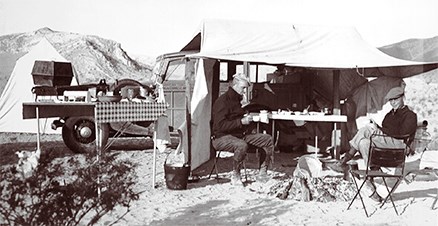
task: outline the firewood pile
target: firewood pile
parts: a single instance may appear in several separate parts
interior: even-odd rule
[[[291,199],[299,201],[313,201],[322,202],[343,201],[347,201],[352,199],[356,192],[355,186],[352,182],[346,181],[341,177],[336,177],[328,176],[321,178],[314,178],[308,179],[304,178],[294,177],[280,181],[271,187],[270,194],[274,195],[280,199]]]
[[[270,188],[270,193],[281,199],[293,199],[299,201],[316,201],[320,202],[343,201],[351,200],[355,194],[355,185],[351,182],[344,180],[342,176],[322,176],[322,164],[315,156],[310,155],[300,157],[292,178],[281,180]]]

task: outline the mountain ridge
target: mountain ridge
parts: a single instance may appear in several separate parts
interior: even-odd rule
[[[143,56],[129,56],[127,52],[122,48],[121,44],[111,40],[92,35],[85,35],[68,32],[55,31],[46,26],[35,31],[0,36],[0,92],[1,94],[15,65],[16,60],[26,53],[43,38],[46,38],[60,53],[65,58],[71,62],[77,73],[80,84],[91,83],[95,83],[104,78],[109,82],[113,82],[117,79],[128,78],[134,79],[144,83],[150,83],[151,74],[153,59]],[[438,108],[438,101],[436,97],[438,93],[438,70],[434,70],[429,72],[404,79],[408,83],[406,92],[408,93],[407,104],[413,106],[420,120],[429,120],[430,129],[434,134],[438,135],[438,113],[435,113]],[[396,43],[377,48],[386,54],[400,59],[427,62],[438,62],[438,36],[426,39],[409,39]]]
[[[414,61],[429,62],[438,62],[438,36],[426,39],[409,39],[396,43],[395,43],[378,48],[381,51],[391,56],[401,59]]]
[[[28,32],[11,34],[0,36],[0,94],[3,89],[11,73],[17,59],[26,53],[43,38],[46,38],[60,53],[65,58],[71,62],[77,73],[79,82],[81,84],[98,82],[101,79],[106,79],[107,82],[113,82],[117,79],[128,78],[134,79],[143,83],[151,83],[151,79],[153,59],[142,56],[130,56],[122,47],[120,43],[112,40],[93,35],[86,35],[70,32],[56,31],[48,27],[43,27],[37,30]],[[433,62],[438,62],[438,36],[426,39],[409,39],[396,43],[380,47],[379,50],[391,56],[401,59],[416,61]],[[422,74],[417,77],[429,83],[438,83],[438,71],[436,70]]]
[[[388,45],[378,48],[381,51],[386,54],[400,59],[413,61],[424,62],[438,62],[438,36],[433,37],[425,39],[409,39],[399,42]],[[431,71],[414,76],[416,78],[422,80],[427,84],[438,84],[438,69],[436,69]]]
[[[92,35],[85,35],[68,32],[55,31],[47,27],[34,31],[22,33],[18,33],[0,36],[0,54],[6,62],[7,55],[12,54],[16,56],[23,55],[45,37],[65,59],[71,62],[78,76],[79,84],[91,83],[95,83],[102,79],[106,79],[107,82],[113,82],[117,79],[129,78],[134,79],[143,83],[149,83],[152,69],[150,65],[138,61],[130,57],[118,42]],[[0,81],[8,81],[4,77],[9,77],[10,73],[13,69],[8,69],[9,73],[0,73]],[[12,57],[11,61],[16,61],[17,57]],[[5,63],[10,65],[13,63]],[[4,87],[0,87],[1,91]]]

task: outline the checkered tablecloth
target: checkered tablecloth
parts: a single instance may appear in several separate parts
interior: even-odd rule
[[[98,102],[95,107],[96,115],[96,122],[101,123],[119,122],[130,121],[154,121],[160,117],[160,116],[164,115],[168,107],[168,103],[145,103],[123,102]]]

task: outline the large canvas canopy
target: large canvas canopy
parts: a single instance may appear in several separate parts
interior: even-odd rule
[[[281,64],[294,67],[302,67],[314,70],[320,75],[321,84],[328,93],[333,93],[332,76],[334,69],[340,74],[339,91],[340,98],[344,99],[357,87],[367,82],[366,77],[392,76],[403,78],[419,74],[437,68],[438,62],[416,62],[403,60],[392,57],[380,51],[363,40],[357,30],[353,27],[306,25],[287,23],[268,23],[210,19],[204,21],[199,27],[191,41],[181,51],[198,51],[192,56],[234,61],[244,61],[254,63]]]
[[[61,56],[57,50],[53,47],[47,39],[44,38],[26,54],[17,60],[16,64],[0,97],[0,132],[16,132],[37,133],[37,124],[36,120],[27,119],[23,121],[22,114],[22,103],[36,101],[31,90],[34,86],[32,75],[31,75],[34,64],[36,60],[47,61],[68,62],[65,58]],[[40,131],[43,133],[60,133],[60,131],[51,130],[50,123],[54,120],[48,119],[40,119],[42,120]],[[76,78],[72,80],[72,84],[77,84]]]
[[[438,62],[415,62],[398,59],[387,55],[365,42],[355,28],[350,27],[304,25],[289,23],[267,23],[209,19],[202,22],[190,41],[182,48],[180,52],[192,52],[188,57],[201,59],[240,62],[255,64],[284,65],[312,70],[317,76],[319,86],[340,99],[353,95],[355,89],[367,83],[366,77],[390,76],[400,78],[408,77],[438,68]],[[190,116],[196,125],[209,125],[211,118],[210,107],[212,103],[211,93],[204,93],[199,98],[195,92],[192,96],[191,110],[197,109],[198,114]],[[207,159],[209,153],[205,153],[205,147],[209,146],[209,129],[205,128],[200,132],[193,126],[191,134],[205,134],[201,137],[191,136],[191,143],[197,146],[191,146],[191,155],[197,159],[192,159],[192,169]],[[195,69],[195,87],[207,86],[201,90],[212,90],[205,81],[211,81],[213,76],[212,70],[205,66],[202,70]],[[374,92],[378,95],[386,95],[381,92]],[[382,106],[372,106],[378,110]],[[384,97],[371,98],[379,100]],[[340,100],[333,100],[335,104]],[[194,166],[193,161],[197,162]]]
[[[195,56],[226,60],[254,62],[273,64],[285,64],[291,66],[321,69],[353,69],[359,73],[368,76],[391,75],[401,77],[407,77],[427,71],[430,63],[406,61],[389,56],[364,41],[354,27],[323,26],[286,23],[268,23],[222,20],[216,20],[210,19],[203,22],[192,39],[181,51],[194,50],[200,51]],[[436,68],[436,63],[430,66]]]

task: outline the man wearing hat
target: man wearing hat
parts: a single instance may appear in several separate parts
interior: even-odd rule
[[[212,136],[213,137],[212,144],[215,149],[234,153],[233,162],[233,174],[231,180],[232,185],[243,186],[240,171],[248,149],[249,144],[262,149],[259,165],[260,171],[257,180],[264,181],[268,180],[267,170],[271,162],[274,148],[272,138],[269,134],[255,133],[248,131],[248,125],[252,122],[252,117],[245,112],[242,105],[246,105],[242,98],[246,89],[250,86],[250,82],[246,75],[240,73],[233,75],[233,80],[230,88],[216,100],[213,106],[212,119],[213,119]]]
[[[384,102],[389,101],[392,108],[392,110],[386,114],[382,123],[382,127],[378,126],[372,119],[369,124],[359,129],[355,136],[349,141],[351,148],[345,155],[341,162],[327,167],[339,172],[345,172],[347,167],[347,162],[353,158],[355,154],[359,151],[366,163],[368,161],[370,142],[370,137],[373,133],[390,135],[390,137],[378,137],[377,139],[373,139],[374,142],[378,142],[380,147],[404,147],[405,144],[410,145],[415,135],[417,124],[417,115],[404,104],[404,87],[395,87],[390,90],[385,97]],[[391,137],[397,137],[404,136],[406,135],[410,135],[410,137],[404,140],[396,139]]]

